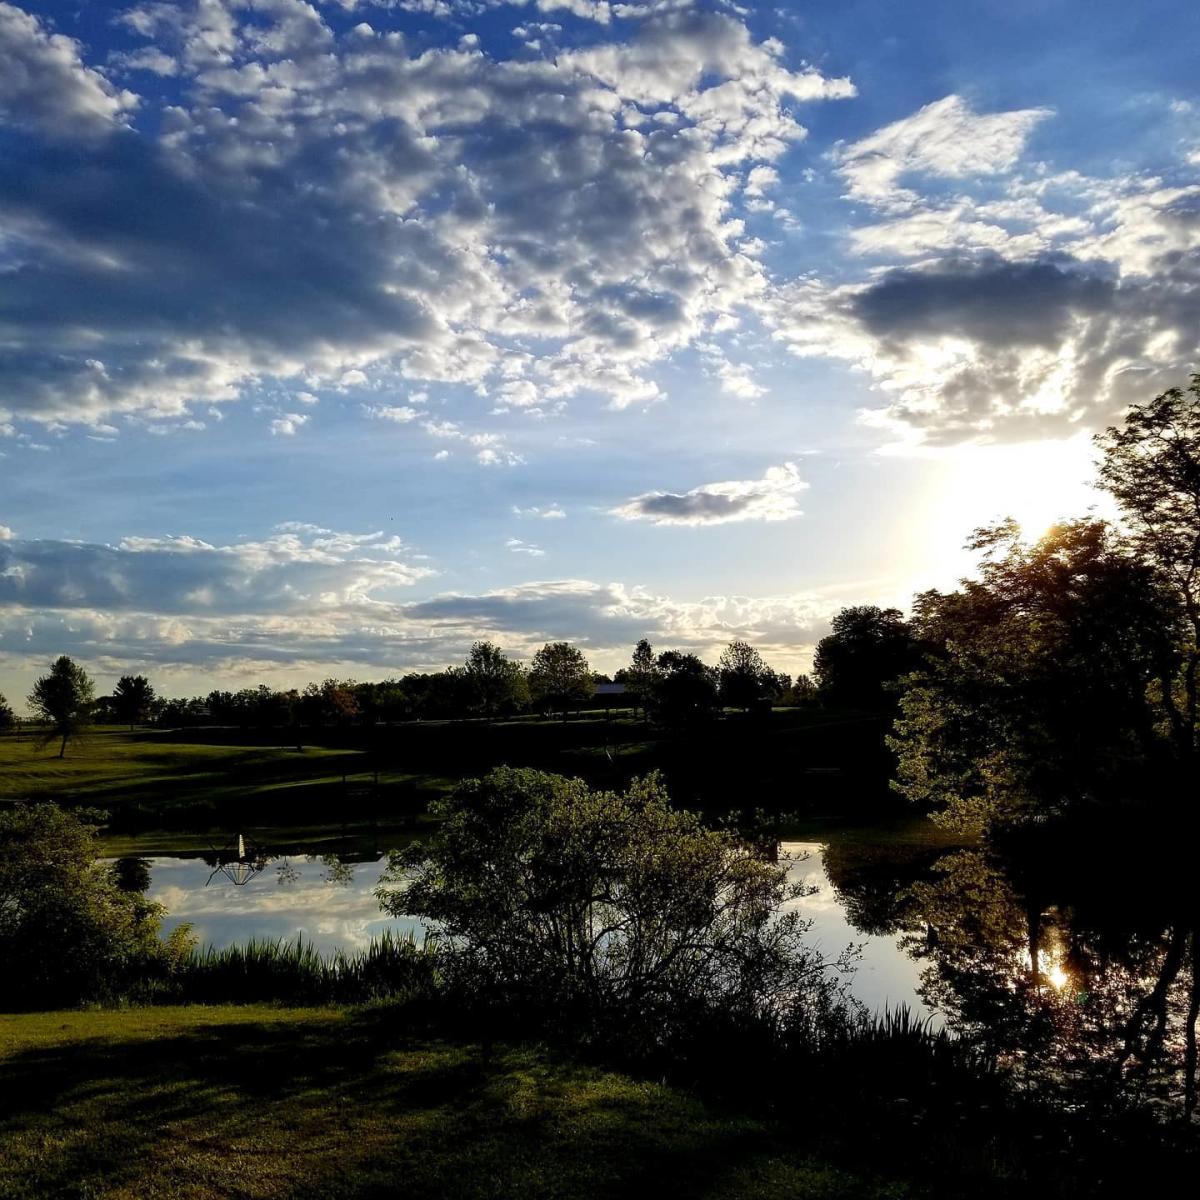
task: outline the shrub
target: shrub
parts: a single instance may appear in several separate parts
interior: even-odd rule
[[[634,782],[626,794],[591,790],[583,782],[535,771],[501,768],[481,780],[469,780],[435,807],[440,826],[430,839],[393,853],[379,893],[383,907],[394,914],[412,914],[433,923],[449,953],[444,962],[451,994],[484,1010],[524,1016],[544,1032],[618,1043],[629,1053],[647,1055],[692,1041],[699,1030],[740,1024],[764,1031],[821,1021],[845,1009],[840,987],[827,962],[803,944],[808,925],[786,903],[798,893],[786,883],[787,864],[767,860],[731,832],[706,829],[694,814],[673,809],[657,775]]]
[[[188,930],[176,930],[166,942],[158,937],[163,910],[139,892],[124,890],[111,868],[96,861],[95,829],[81,815],[49,804],[19,804],[0,815],[0,960],[5,966],[0,978],[0,1007],[5,1009],[58,1007],[143,993],[174,971],[188,948]]]

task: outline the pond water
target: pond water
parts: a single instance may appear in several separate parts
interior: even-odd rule
[[[1052,1077],[1133,1074],[1171,1100],[1191,1095],[1200,997],[1200,936],[1188,870],[1170,870],[1152,855],[1114,854],[1111,837],[1087,847],[1040,832],[1030,845],[997,850],[946,844],[924,832],[858,829],[833,831],[821,842],[782,842],[777,849],[791,859],[790,878],[815,890],[794,903],[811,923],[808,938],[830,959],[852,945],[860,950],[850,992],[872,1012],[901,1007],[972,1037],[1005,1058]],[[303,939],[324,951],[361,948],[385,930],[420,932],[417,921],[384,917],[375,898],[389,842],[329,843],[320,855],[231,843],[224,852],[148,857],[149,895],[168,908],[167,928],[188,922],[201,942],[221,946],[254,938]],[[123,860],[129,870],[143,871],[137,860]]]
[[[150,880],[149,897],[167,907],[166,931],[187,922],[201,943],[221,947],[253,938],[292,939],[299,937],[323,951],[360,949],[385,930],[421,933],[417,920],[384,917],[374,894],[387,860],[383,853],[260,856],[247,853],[248,863],[217,862],[233,854],[149,857]],[[921,967],[899,945],[896,936],[859,930],[824,868],[824,844],[813,842],[783,842],[779,850],[793,860],[789,879],[817,890],[794,903],[812,924],[809,940],[828,957],[835,958],[850,944],[860,949],[851,991],[873,1011],[905,1004],[923,1014],[929,1011],[917,993]]]

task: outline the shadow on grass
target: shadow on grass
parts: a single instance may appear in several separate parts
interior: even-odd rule
[[[167,1026],[155,1036],[108,1036],[26,1049],[0,1062],[0,1196],[259,1196],[602,1197],[630,1195],[733,1196],[760,1194],[823,1197],[889,1195],[831,1170],[781,1155],[764,1127],[752,1121],[719,1117],[670,1089],[563,1063],[535,1050],[502,1050],[485,1060],[475,1048],[410,1037],[395,1014],[381,1008],[347,1013],[265,1014],[261,1020]]]

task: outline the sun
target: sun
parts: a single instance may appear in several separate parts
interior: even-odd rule
[[[1016,520],[1026,540],[1035,541],[1061,520],[1089,516],[1113,517],[1116,509],[1109,497],[1094,486],[1096,453],[1089,437],[1082,434],[1068,440],[956,447],[931,457],[922,506],[923,518],[916,533],[915,558],[923,561],[936,586],[949,586],[974,568],[975,556],[962,547],[973,530],[1009,517]]]

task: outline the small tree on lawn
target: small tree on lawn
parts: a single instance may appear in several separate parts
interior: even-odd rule
[[[53,664],[49,673],[37,679],[27,701],[35,716],[49,725],[46,742],[61,738],[59,757],[64,757],[68,741],[80,731],[89,717],[94,695],[94,683],[84,669],[67,656],[60,656]]]

